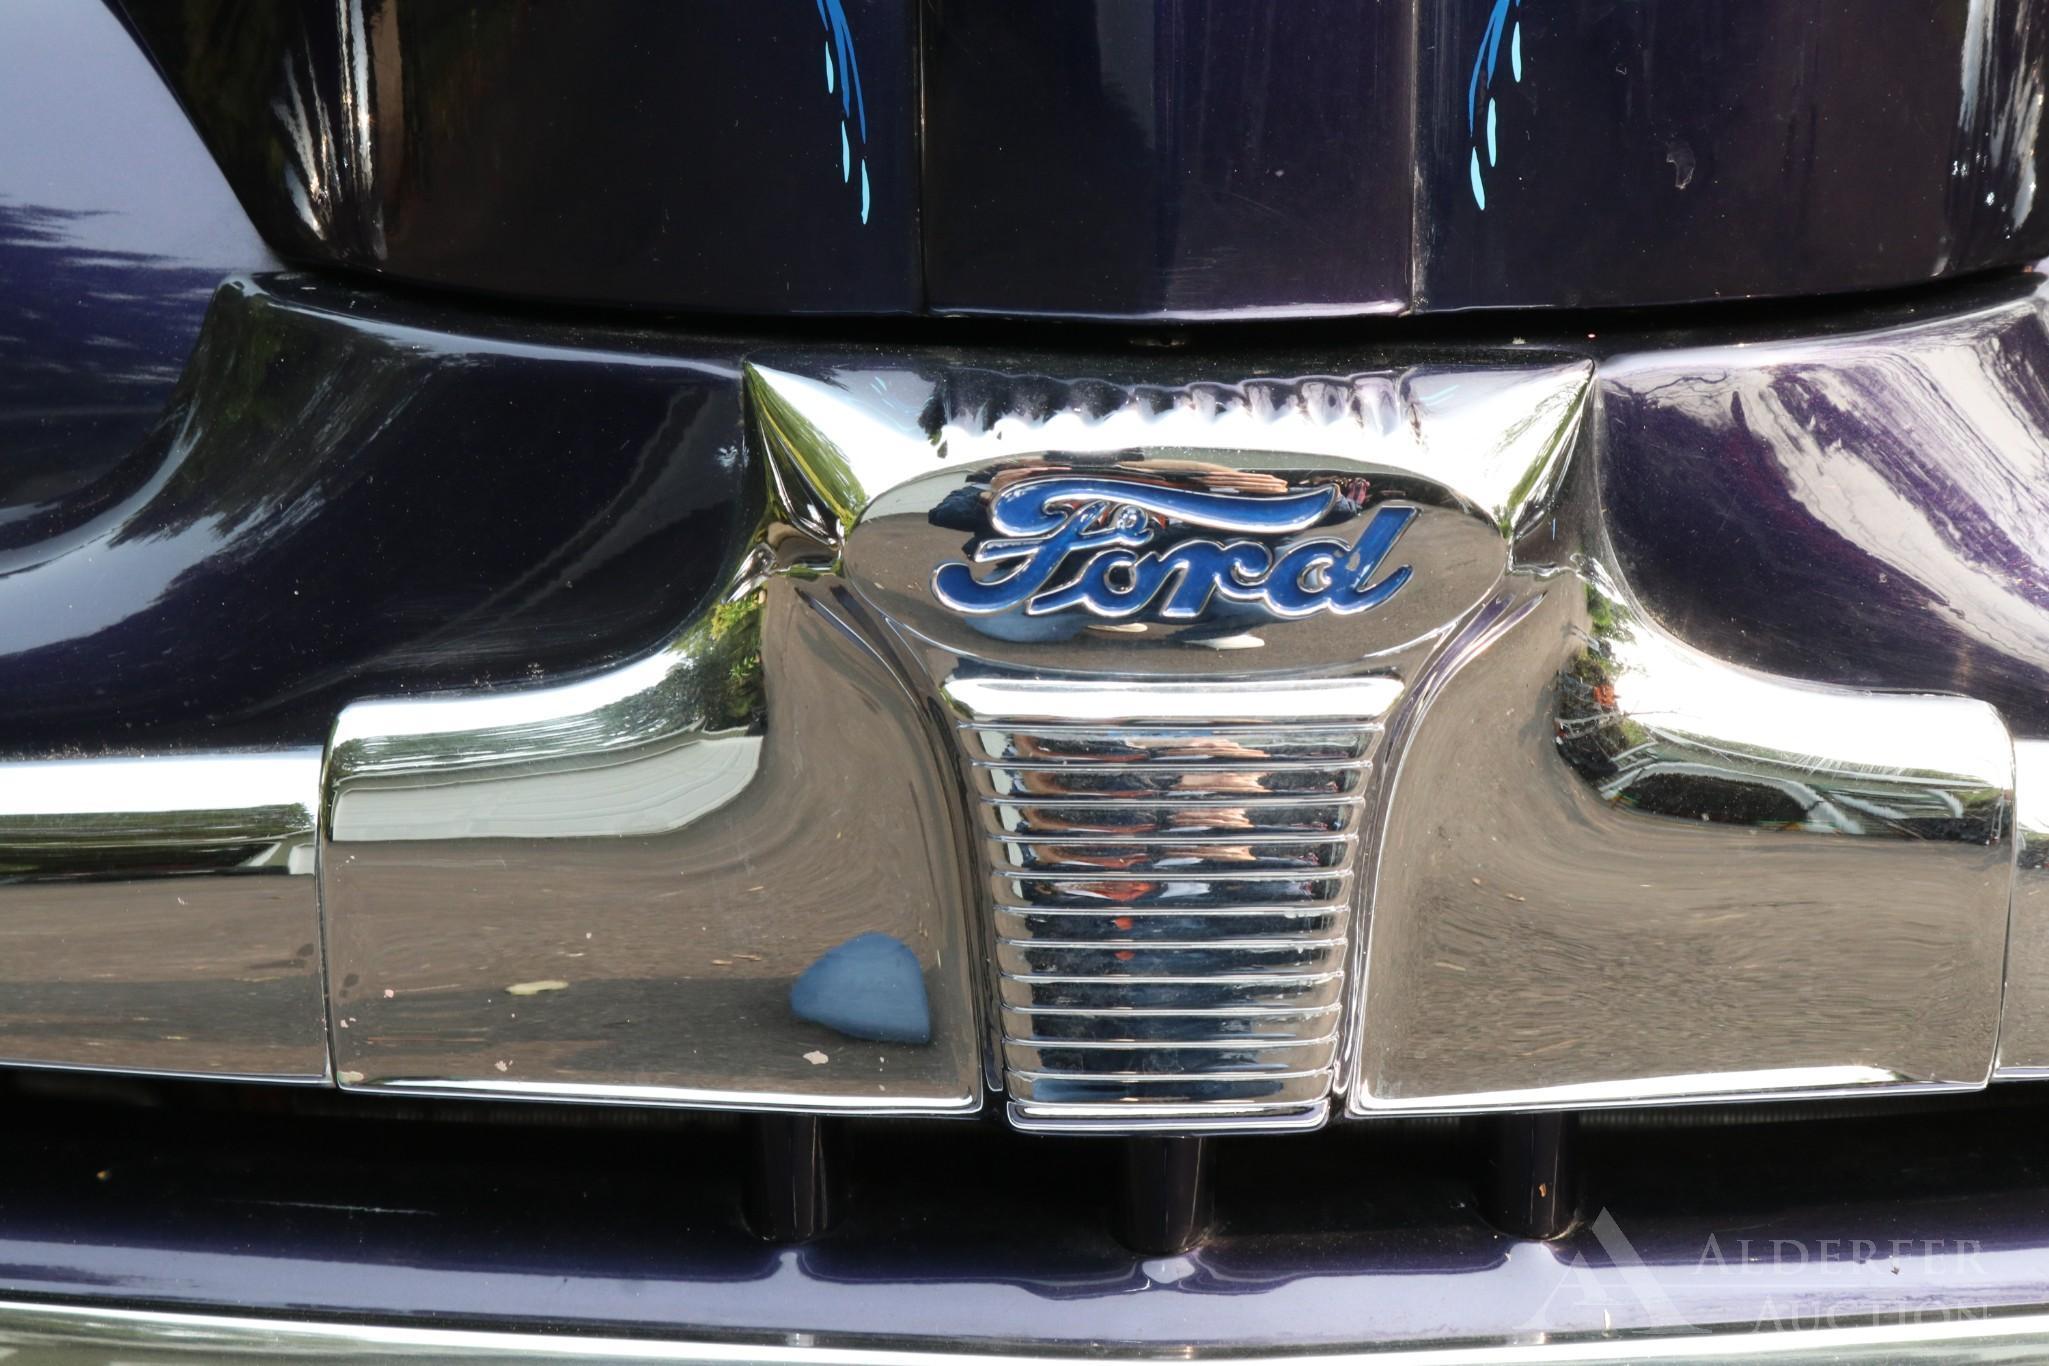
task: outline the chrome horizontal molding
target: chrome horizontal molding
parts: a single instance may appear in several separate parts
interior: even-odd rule
[[[1213,683],[1154,683],[1140,690],[1085,681],[957,677],[947,680],[945,695],[967,717],[997,716],[1016,723],[1161,722],[1245,723],[1253,727],[1243,743],[1258,744],[1260,722],[1370,721],[1388,713],[1404,689],[1397,678],[1373,676],[1339,681],[1305,680]]]
[[[1212,834],[1289,837],[1356,834],[1359,809],[1356,803],[1265,797],[1213,797],[1181,798],[1152,803],[1133,801],[1112,804],[1060,801],[1034,802],[984,797],[979,805],[986,834],[1029,837],[1053,835],[1139,837],[1156,834],[1198,836]]]
[[[1341,867],[1350,860],[1353,845],[1346,839],[1310,842],[1286,837],[1237,837],[1228,843],[1188,843],[1177,833],[1172,844],[1130,836],[1120,840],[1037,838],[1028,841],[1005,838],[991,842],[993,863],[1000,872],[1036,875],[1141,876],[1232,876]]]
[[[1240,764],[1327,763],[1363,759],[1372,746],[1372,732],[1364,727],[1327,728],[1304,725],[1271,728],[1242,728],[1221,735],[1212,727],[1112,727],[1036,725],[1010,727],[970,723],[970,746],[989,759],[1027,764],[1036,761],[1120,762],[1169,760],[1190,764]]]
[[[1051,944],[1039,941],[998,941],[996,963],[1004,974],[1022,979],[1092,977],[1167,980],[1285,976],[1339,969],[1343,966],[1345,939],[1318,941],[1231,940],[1184,944],[1148,944],[1125,949],[1097,944]]]
[[[1277,1101],[1268,1095],[1245,1101],[1208,1093],[1200,1099],[1183,1105],[1155,1095],[1143,1107],[1114,1101],[1103,1103],[1066,1098],[1045,1106],[1026,1100],[1013,1100],[1005,1110],[1010,1126],[1023,1132],[1047,1134],[1100,1133],[1180,1135],[1229,1134],[1287,1134],[1321,1129],[1331,1118],[1331,1101],[1321,1100],[1296,1104]]]
[[[1302,911],[1234,908],[1195,916],[1152,909],[1080,912],[998,906],[993,913],[993,926],[1000,940],[1015,942],[1052,942],[1122,946],[1167,943],[1206,944],[1216,941],[1310,941],[1341,940],[1350,912],[1335,906]]]
[[[1094,763],[1014,765],[972,764],[971,780],[981,796],[1006,800],[1055,799],[1063,803],[1107,799],[1197,800],[1242,797],[1248,800],[1283,799],[1295,803],[1317,798],[1352,798],[1362,792],[1370,778],[1371,764],[1363,761],[1339,765],[1191,765],[1149,764],[1145,767]]]
[[[1296,1041],[1321,1039],[1335,1034],[1339,1020],[1339,1005],[1300,1010],[1245,1008],[1209,1010],[1123,1008],[1097,1011],[1006,1007],[1001,1017],[1006,1038],[1020,1045],[1075,1042],[1143,1043],[1237,1043],[1262,1040]]]
[[[572,1362],[595,1366],[1049,1366],[1076,1359],[1065,1351],[994,1350],[982,1343],[904,1340],[881,1344],[691,1341],[578,1333],[364,1323],[30,1301],[0,1301],[0,1342],[25,1366],[61,1361],[67,1366],[110,1366],[138,1360],[223,1359],[318,1366],[375,1359],[443,1363],[490,1362]],[[1250,1343],[1226,1356],[1182,1355],[1177,1360],[1224,1360],[1280,1366],[1600,1366],[1640,1361],[1685,1366],[1752,1361],[1805,1366],[1859,1359],[1906,1363],[2008,1363],[2049,1353],[2049,1312],[2027,1310],[1997,1314],[1913,1315],[1879,1322],[1759,1329],[1749,1324],[1626,1333],[1587,1339],[1550,1337],[1509,1342],[1377,1343],[1342,1351],[1289,1352]],[[1150,1366],[1160,1355],[1108,1348],[1087,1357],[1106,1366]]]
[[[1006,1042],[1005,1065],[1018,1072],[1041,1076],[1085,1076],[1103,1074],[1126,1076],[1302,1075],[1327,1069],[1333,1061],[1337,1040],[1334,1029],[1328,1036],[1282,1041],[1202,1041],[1150,1042],[1138,1047],[1122,1041]]]
[[[315,858],[322,752],[305,749],[0,762],[0,1062],[16,1065],[317,1083],[328,1075]]]
[[[1126,876],[1113,873],[1044,873],[1022,876],[997,874],[991,882],[995,903],[1013,907],[1080,910],[1113,905],[1135,909],[1177,909],[1191,911],[1281,906],[1319,907],[1343,903],[1349,895],[1350,875],[1346,869],[1325,874],[1291,877],[1268,874],[1173,874]]]
[[[1009,1069],[1005,1081],[1013,1104],[1012,1115],[1029,1114],[1039,1132],[1059,1128],[1060,1107],[1075,1107],[1072,1128],[1087,1128],[1098,1117],[1089,1107],[1110,1106],[1134,1116],[1144,1116],[1148,1111],[1184,1113],[1192,1107],[1237,1106],[1241,1118],[1271,1110],[1285,1117],[1325,1102],[1330,1078],[1329,1066],[1311,1066],[1302,1070],[1245,1075],[1214,1063],[1184,1074],[1155,1073],[1133,1068],[1084,1072],[1037,1072]]]
[[[1329,1006],[1341,1001],[1343,974],[1335,972],[1301,974],[1207,975],[1187,977],[1115,978],[998,974],[998,991],[1002,1005],[1045,1013],[1070,1010],[1091,1013],[1128,1010],[1162,1012],[1233,1012],[1242,1010],[1293,1009]]]
[[[1739,1105],[1839,1099],[1879,1089],[1895,1095],[1925,1095],[1982,1089],[1985,1083],[1928,1080],[1877,1067],[1843,1065],[1831,1066],[1727,1070],[1443,1096],[1394,1105],[1376,1104],[1371,1109],[1413,1116],[1455,1116],[1502,1112],[1525,1113],[1622,1109],[1648,1109],[1701,1104],[1706,1097],[1719,1104]]]

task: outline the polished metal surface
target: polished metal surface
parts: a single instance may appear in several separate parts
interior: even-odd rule
[[[1401,690],[1392,679],[1338,681],[1322,688],[1176,683],[1118,692],[969,678],[947,688],[984,816],[1002,1044],[1012,1122],[1027,1129],[1097,1123],[1185,1128],[1310,1127],[1325,1119],[1339,1033],[1341,1003],[1309,1004],[1337,991],[1345,968],[1365,783],[1381,716]],[[1238,707],[1265,720],[1195,727],[1131,716],[1157,695],[1168,714],[1205,702],[1212,717]],[[1104,713],[1109,696],[1122,699],[1114,726],[1032,720],[1071,698],[1078,712]],[[1292,726],[1274,723],[1274,713],[1303,718]]]
[[[2000,1006],[2013,835],[2013,746],[1996,710],[1969,699],[1817,687],[1722,663],[1674,638],[1643,613],[1603,559],[1598,529],[1556,566],[1526,566],[1519,609],[1447,654],[1393,723],[1403,748],[1383,797],[1378,871],[1350,1101],[1353,1112],[1511,1110],[1983,1086],[1990,1071]]]
[[[1618,564],[1581,423],[1592,371],[1576,360],[1171,384],[1146,360],[1099,379],[792,354],[745,370],[767,510],[723,597],[653,658],[557,689],[356,704],[332,743],[326,888],[336,1067],[345,1086],[772,1108],[948,1112],[976,1107],[985,1083],[1007,1091],[1014,1123],[1042,1129],[1281,1128],[1318,1124],[1339,1094],[1350,1113],[1490,1111],[1983,1086],[1999,1030],[2015,783],[2010,735],[1993,707],[1961,697],[1817,685],[1729,663],[1646,613]]]
[[[327,1074],[314,841],[321,756],[319,750],[0,762],[0,1063],[317,1082]]]
[[[2017,850],[2012,895],[2004,1005],[1995,1078],[2049,1078],[2049,739],[2027,739],[2015,742]]]
[[[530,1332],[289,1319],[0,1300],[0,1346],[18,1366],[109,1366],[201,1360],[296,1364],[361,1361],[675,1363],[681,1366],[1053,1366],[1073,1356],[968,1343],[896,1341],[881,1345],[845,1346],[815,1342],[805,1333],[774,1342],[686,1341],[541,1331]],[[1770,1329],[1755,1323],[1587,1338],[1532,1337],[1498,1342],[1364,1344],[1350,1351],[1290,1352],[1256,1347],[1214,1359],[1293,1366],[1558,1366],[1650,1362],[1678,1365],[1754,1361],[1806,1366],[1860,1359],[1901,1363],[2005,1363],[2036,1360],[2049,1351],[2049,1313],[2026,1311],[1999,1315],[1970,1311],[1867,1322],[1800,1321]],[[1087,1358],[1117,1366],[1208,1357],[1121,1351],[1112,1346]]]
[[[789,506],[813,508],[819,538],[844,547],[840,570],[903,646],[908,685],[952,722],[970,831],[1000,1075],[1014,1125],[1037,1130],[1290,1130],[1324,1122],[1336,1078],[1380,724],[1443,641],[1499,585],[1517,538],[1534,532],[1563,473],[1587,388],[1587,367],[1539,357],[1492,369],[1386,371],[1235,382],[1151,383],[1137,375],[1085,382],[939,367],[866,373],[807,358],[749,370],[758,426]]]
[[[1962,679],[1888,688],[1754,666],[1730,630],[1670,621],[1639,594],[1646,542],[1619,543],[1611,452],[1591,429],[1594,364],[1528,350],[1405,369],[1303,364],[1295,377],[1230,378],[1214,359],[1134,354],[1070,379],[1047,357],[974,368],[940,355],[764,354],[743,369],[748,424],[727,472],[755,486],[721,587],[649,655],[562,683],[360,700],[341,710],[327,752],[0,764],[2,1058],[42,1065],[304,1078],[387,1091],[846,1113],[966,1114],[999,1089],[1022,1126],[1109,1130],[1290,1129],[1345,1113],[1502,1111],[1984,1086],[2049,1071],[2040,867],[2049,839],[2041,740]],[[1606,363],[1636,393],[1651,368],[1626,356]]]
[[[354,704],[340,715],[330,752],[324,887],[337,1073],[343,1087],[816,1111],[957,1113],[979,1106],[980,1074],[949,794],[916,714],[879,658],[855,636],[825,585],[752,558],[738,569],[733,589],[656,656],[580,683],[523,692]],[[849,798],[858,789],[887,804],[888,820],[868,820]]]

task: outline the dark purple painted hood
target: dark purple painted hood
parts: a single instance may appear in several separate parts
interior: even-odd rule
[[[1895,287],[2049,253],[2049,224],[2035,198],[2049,5],[2040,0],[1639,0],[1086,0],[1028,6],[976,0],[795,0],[747,5],[638,0],[366,0],[337,6],[253,0],[126,0],[126,11],[270,243],[292,260],[513,297],[721,313],[967,313],[1174,319],[1645,304]]]

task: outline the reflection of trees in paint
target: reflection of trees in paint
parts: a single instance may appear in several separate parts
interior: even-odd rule
[[[1507,48],[1509,75],[1517,83],[1522,77],[1521,34],[1519,16],[1520,0],[1495,0],[1474,62],[1468,88],[1469,169],[1471,190],[1476,203],[1483,212],[1487,206],[1483,166],[1491,171],[1498,162],[1497,105],[1493,92],[1503,49]]]
[[[842,0],[816,0],[819,15],[828,35],[825,51],[825,77],[827,93],[838,95],[841,107],[839,134],[842,180],[851,186],[858,168],[860,218],[865,225],[870,214],[871,194],[865,152],[867,134],[864,103],[856,55]]]
[[[135,236],[121,213],[20,202],[0,193],[0,270],[8,306],[0,323],[0,547],[27,545],[92,514],[73,500],[123,465],[156,421],[184,367],[212,291],[225,271],[221,263],[153,255],[126,246]]]

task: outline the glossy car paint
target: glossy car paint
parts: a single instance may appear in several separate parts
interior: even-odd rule
[[[1424,7],[1422,92],[1416,142],[1420,176],[1417,300],[1426,308],[1639,305],[1757,295],[1807,295],[1903,284],[2039,255],[2049,243],[2049,207],[2035,198],[2044,158],[2039,129],[2049,8],[2023,0],[1970,4],[1899,0],[1759,0],[1738,4],[1609,3],[1605,0],[1465,0]]]
[[[671,346],[658,366],[630,338],[615,349],[586,329],[447,332],[418,306],[380,317],[381,299],[285,282],[274,290],[234,281],[222,288],[184,378],[164,414],[132,451],[98,478],[54,501],[17,501],[0,487],[14,542],[0,549],[0,704],[14,755],[204,746],[321,744],[344,700],[393,692],[520,681],[596,665],[653,646],[715,582],[748,499],[739,479],[738,377],[730,356]]]
[[[1755,667],[1833,683],[1903,687],[1978,696],[1996,704],[2019,735],[2049,736],[2049,629],[2049,344],[2038,298],[1995,299],[1877,333],[1702,346],[1621,360],[1603,371],[1603,498],[1613,510],[1624,564],[1657,617]]]
[[[396,280],[579,303],[756,313],[906,313],[919,306],[914,8],[903,0],[752,4],[585,0],[576,4],[370,0],[337,6],[287,0],[141,0],[124,8],[268,239],[294,261],[342,266]]]
[[[1412,262],[1409,121],[1414,97],[1409,4],[1326,0],[1168,0],[1095,0],[1049,7],[948,0],[929,7],[926,24],[925,233],[928,302],[933,311],[1188,318],[1238,313],[1365,314],[1399,311],[1409,299]]]
[[[0,555],[38,537],[24,520],[80,495],[129,455],[158,416],[183,367],[211,294],[226,273],[274,268],[277,263],[246,220],[204,146],[115,15],[101,6],[54,0],[20,0],[0,9],[0,161],[0,503]]]
[[[126,11],[272,244],[291,259],[512,297],[729,313],[956,313],[1186,319],[1518,307],[1589,307],[1903,286],[2049,253],[2049,218],[2036,200],[2049,13],[2042,0],[1768,0],[1760,5],[1618,4],[1610,0],[1081,0],[1054,6],[899,0],[744,6],[601,0],[569,8],[528,0],[370,0],[339,6],[237,0],[125,0]]]
[[[735,547],[743,494],[738,373],[747,345],[552,324],[509,324],[284,277],[265,287],[226,287],[173,406],[131,453],[67,496],[47,501],[27,482],[0,490],[10,532],[0,590],[0,685],[17,753],[151,737],[193,743],[319,743],[341,701],[381,693],[559,676],[651,648],[711,587]],[[1734,661],[1820,682],[1907,687],[1985,696],[2028,734],[2042,733],[2043,638],[2026,626],[2040,601],[2043,553],[2031,514],[2049,363],[2036,296],[2024,285],[1987,287],[1934,319],[1903,310],[1865,316],[1866,330],[1701,351],[1691,335],[1552,341],[1603,356],[1601,463],[1619,546],[1652,611]],[[1861,470],[1886,512],[1849,510],[1847,476]]]

